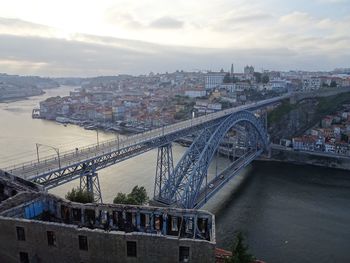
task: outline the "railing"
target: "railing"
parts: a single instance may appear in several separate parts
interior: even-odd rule
[[[119,140],[115,139],[107,140],[98,144],[93,144],[86,146],[80,148],[78,152],[75,150],[70,150],[60,153],[60,160],[63,168],[69,166],[73,163],[76,163],[94,157],[125,148],[130,146],[135,145],[182,130],[221,118],[232,113],[251,108],[258,107],[287,98],[291,95],[287,94],[282,96],[250,104],[224,110],[184,121],[134,135]],[[29,173],[37,171],[38,175],[40,170],[49,171],[57,169],[57,155],[49,155],[40,161],[34,160],[10,166],[3,169],[9,172],[16,170],[20,170]],[[51,169],[47,165],[52,165],[55,167]]]

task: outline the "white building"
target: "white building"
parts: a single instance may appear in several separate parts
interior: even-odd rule
[[[195,109],[196,109],[198,113],[207,114],[222,110],[222,104],[220,103],[211,103],[210,101],[206,100],[197,100],[195,105],[194,108]]]
[[[287,82],[284,80],[278,79],[274,79],[276,80],[271,80],[269,83],[270,86],[272,91],[283,91],[287,89]]]
[[[236,91],[235,86],[235,84],[233,83],[224,83],[220,85],[219,88],[219,89],[223,89],[227,91],[227,92],[234,93]]]
[[[322,83],[321,78],[315,77],[309,77],[307,78],[303,78],[302,83],[303,90],[307,91],[312,90],[316,90],[320,88]]]
[[[210,72],[205,75],[205,89],[207,90],[211,90],[223,83],[224,76],[227,74],[224,72]]]
[[[191,98],[194,98],[206,96],[206,90],[186,90],[185,92],[185,96],[187,96]]]
[[[238,82],[234,84],[235,88],[235,91],[240,91],[249,90],[253,87],[252,86],[249,82]]]

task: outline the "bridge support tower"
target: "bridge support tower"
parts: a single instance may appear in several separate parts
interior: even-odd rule
[[[173,144],[169,143],[158,148],[157,164],[156,171],[154,190],[154,199],[161,202],[165,197],[164,189],[169,189],[165,187],[163,187],[167,184],[174,185],[173,170],[174,172],[173,161],[172,149],[172,145]]]
[[[90,171],[85,171],[80,177],[80,188],[82,191],[86,191],[90,193],[93,196],[95,204],[96,203],[102,203],[102,194],[99,181],[98,175],[94,170]]]

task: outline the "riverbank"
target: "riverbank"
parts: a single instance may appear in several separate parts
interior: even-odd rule
[[[350,234],[350,179],[348,171],[305,165],[294,165],[286,163],[270,162],[255,162],[243,171],[238,180],[232,180],[213,197],[213,205],[216,209],[216,237],[218,246],[230,250],[236,231],[242,231],[246,236],[251,253],[269,263],[280,262],[286,263],[303,262],[350,262],[349,246]],[[86,130],[76,125],[64,126],[55,122],[31,118],[32,110],[41,101],[48,97],[57,96],[66,96],[75,87],[65,87],[57,89],[47,90],[47,94],[8,104],[0,104],[0,149],[4,149],[0,154],[0,167],[31,160],[36,157],[36,142],[56,147],[63,151],[79,148],[96,142],[96,131]],[[118,192],[130,192],[135,185],[144,186],[151,197],[153,193],[154,179],[156,171],[157,151],[156,149],[98,171],[104,203],[112,202]],[[63,197],[74,187],[79,186],[79,179],[49,190],[50,192]],[[173,150],[174,165],[180,160],[187,149],[174,143]],[[100,132],[99,137],[100,141],[116,138],[114,134]],[[208,180],[216,175],[216,162],[213,162],[208,171]],[[228,158],[218,158],[219,169],[228,164]],[[43,148],[39,155],[52,154],[52,150]]]
[[[344,170],[350,170],[350,156],[335,155],[319,152],[295,151],[290,148],[286,147],[281,147],[277,148],[272,146],[271,152],[271,156],[270,158],[263,156],[258,159],[261,161],[271,161],[301,165],[308,165],[339,169]]]
[[[42,91],[34,94],[28,95],[23,95],[6,98],[2,98],[1,96],[0,100],[0,103],[9,103],[25,100],[27,100],[32,97],[44,95],[46,92],[44,90],[40,90]]]

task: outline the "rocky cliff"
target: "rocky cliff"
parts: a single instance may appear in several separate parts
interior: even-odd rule
[[[284,101],[276,108],[268,114],[268,128],[272,143],[279,143],[280,138],[291,138],[303,134],[308,129],[319,123],[324,116],[330,114],[334,113],[342,108],[345,103],[350,103],[350,92],[326,97],[306,99],[300,101],[292,105],[288,99]]]

